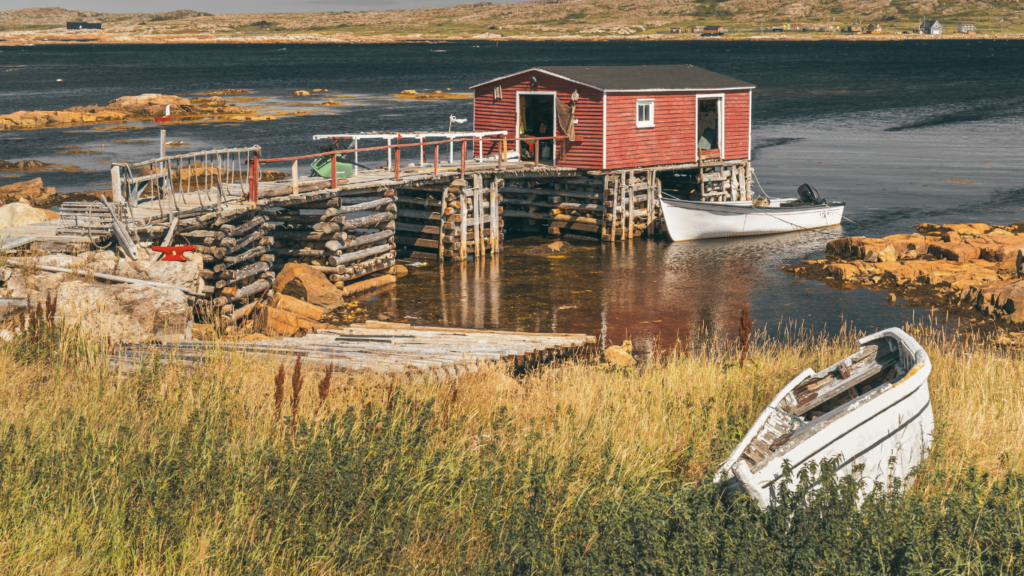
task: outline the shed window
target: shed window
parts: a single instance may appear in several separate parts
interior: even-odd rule
[[[641,100],[637,100],[636,115],[636,126],[639,128],[654,127],[654,99],[643,99]]]

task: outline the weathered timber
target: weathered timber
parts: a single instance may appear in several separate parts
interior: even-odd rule
[[[372,225],[391,221],[395,219],[395,214],[390,212],[379,212],[364,217],[351,220],[344,223],[343,229],[347,230],[372,226]]]
[[[332,265],[337,266],[363,259],[392,250],[393,246],[389,243],[371,247],[366,249],[340,255],[331,256],[329,260]]]
[[[253,283],[233,291],[233,295],[225,295],[217,297],[213,301],[213,306],[218,307],[230,303],[235,302],[259,293],[270,288],[270,285],[268,281],[260,279]]]

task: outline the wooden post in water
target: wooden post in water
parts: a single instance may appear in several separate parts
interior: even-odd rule
[[[460,187],[460,223],[461,241],[459,253],[461,261],[465,262],[467,258],[468,230],[467,225],[467,220],[468,216],[466,186]],[[463,142],[463,156],[465,151],[464,140]]]
[[[494,179],[491,183],[489,188],[490,192],[490,213],[491,217],[489,231],[490,229],[490,250],[492,255],[500,252],[501,237],[500,234],[501,227],[500,226],[499,201],[497,179]]]
[[[483,177],[479,174],[474,174],[473,181],[473,189],[474,207],[473,207],[475,242],[474,241],[476,259],[479,259],[483,253],[483,229],[482,222],[483,214],[481,205],[483,198]]]
[[[299,186],[298,181],[298,160],[294,160],[292,164],[292,194],[298,194],[298,190]]]
[[[166,155],[166,130],[161,128],[160,133],[160,142],[159,147],[160,145],[159,153],[160,151],[159,157],[163,159]]]

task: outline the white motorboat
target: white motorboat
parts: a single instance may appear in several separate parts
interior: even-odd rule
[[[771,505],[783,480],[784,462],[788,461],[794,472],[789,483],[792,489],[801,468],[809,463],[838,458],[837,475],[842,476],[853,474],[864,482],[862,495],[879,486],[888,486],[896,478],[906,480],[930,449],[934,421],[928,386],[931,363],[926,353],[914,339],[898,328],[890,328],[860,339],[860,351],[821,371],[805,370],[781,390],[761,414],[747,434],[718,470],[717,477],[731,488],[744,490],[763,509]]]
[[[766,206],[760,206],[751,201],[704,202],[672,199],[663,197],[661,203],[667,232],[673,241],[680,241],[721,237],[732,237],[774,234],[832,226],[840,223],[846,203],[833,203],[822,200],[813,188],[805,184],[799,188],[800,198],[786,199],[771,198]]]

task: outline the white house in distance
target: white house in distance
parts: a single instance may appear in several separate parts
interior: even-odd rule
[[[920,30],[922,34],[931,35],[942,35],[942,25],[936,20],[926,20],[920,25]]]
[[[965,34],[976,34],[976,29],[975,24],[970,22],[963,22],[958,24],[958,33]]]

